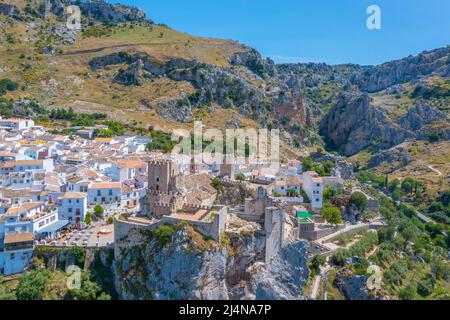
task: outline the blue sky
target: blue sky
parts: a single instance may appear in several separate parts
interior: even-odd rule
[[[377,64],[419,53],[422,51],[450,45],[450,1],[445,0],[268,0],[111,0],[111,2],[118,2],[137,6],[144,9],[149,17],[158,23],[164,23],[176,30],[199,36],[233,39],[257,49],[264,56],[273,58],[277,62],[324,62],[332,64],[346,63]],[[366,26],[367,15],[366,8],[374,3],[381,8],[382,30],[368,30]]]

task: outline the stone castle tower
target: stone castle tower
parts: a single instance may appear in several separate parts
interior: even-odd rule
[[[186,189],[184,185],[185,173],[182,165],[179,161],[172,159],[160,159],[156,160],[150,160],[148,166],[148,208],[149,214],[159,217],[163,215],[169,215],[181,209],[186,200]]]

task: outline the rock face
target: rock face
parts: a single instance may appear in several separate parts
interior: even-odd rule
[[[343,275],[341,274],[336,277],[336,281],[338,286],[340,290],[345,296],[349,300],[376,300],[372,297],[370,297],[369,292],[366,285],[368,278],[367,276],[355,275]]]
[[[335,166],[336,169],[340,171],[341,175],[342,178],[347,179],[353,178],[355,174],[354,173],[353,169],[354,171],[353,165],[344,158],[344,157],[331,154],[327,153],[325,154],[314,153],[310,154],[310,156],[315,162],[332,161],[334,162]]]
[[[113,80],[116,83],[127,85],[142,85],[144,81],[144,64],[142,60],[137,60],[137,61],[130,65],[131,66],[127,69],[121,69],[118,73]]]
[[[352,76],[352,82],[357,85],[362,90],[368,92],[375,92],[383,90],[391,86],[401,83],[405,83],[423,76],[427,76],[433,74],[448,77],[450,76],[450,47],[446,47],[426,52],[416,56],[411,56],[403,59],[390,62],[371,68],[363,72],[359,72]]]
[[[334,149],[347,156],[352,155],[372,145],[381,148],[389,148],[402,142],[410,136],[408,132],[394,123],[390,122],[382,112],[370,105],[370,99],[367,94],[357,93],[342,93],[338,101],[325,116],[320,123],[320,132],[329,146]]]
[[[296,86],[292,77],[288,78],[283,76],[277,77],[277,71],[272,61],[263,59],[254,49],[247,52],[240,52],[231,57],[230,63],[238,68],[227,68],[199,62],[194,60],[190,61],[177,58],[164,61],[160,61],[145,53],[136,53],[118,52],[92,59],[89,64],[93,71],[105,68],[111,65],[126,64],[126,66],[115,75],[114,81],[126,85],[140,85],[145,78],[166,77],[175,81],[188,81],[196,88],[197,92],[187,97],[178,97],[173,101],[166,101],[159,105],[159,112],[161,116],[177,121],[187,122],[191,120],[190,114],[193,108],[214,103],[226,108],[236,108],[240,114],[254,119],[262,124],[278,123],[282,117],[292,119],[290,125],[297,125],[311,124],[314,112],[303,97],[300,86]],[[253,81],[249,81],[248,76],[258,82],[265,83],[265,78],[275,79],[275,84],[257,86]],[[245,76],[240,68],[247,68]]]
[[[169,242],[163,243],[153,237],[138,235],[128,235],[134,238],[141,237],[142,242],[133,247],[125,249],[121,248],[115,258],[114,268],[115,276],[115,285],[120,297],[124,299],[187,299],[191,300],[204,299],[298,299],[302,298],[301,291],[308,278],[307,257],[304,242],[294,242],[285,247],[267,266],[255,260],[261,256],[264,242],[259,241],[259,236],[241,234],[232,239],[229,245],[225,245],[203,240],[190,227],[176,229]]]
[[[49,11],[59,17],[65,16],[65,6],[74,5],[79,6],[82,14],[85,18],[102,22],[115,24],[132,21],[137,22],[137,23],[146,21],[146,16],[144,11],[135,7],[118,4],[111,4],[103,0],[90,1],[64,0],[47,0],[40,6],[40,12],[44,15]]]
[[[338,101],[325,116],[322,120],[320,126],[320,133],[330,147],[347,156],[350,156],[369,147],[376,149],[388,149],[405,141],[411,139],[427,139],[433,134],[438,134],[441,139],[445,140],[449,139],[450,135],[449,122],[448,117],[437,109],[428,105],[418,105],[409,109],[407,113],[395,122],[386,117],[384,113],[371,105],[369,96],[364,93],[342,93]],[[374,159],[374,163],[379,160]]]
[[[248,51],[244,51],[234,54],[230,60],[231,64],[236,65],[244,66],[256,74],[263,78],[274,77],[277,75],[277,71],[275,65],[273,61],[269,59],[262,59],[261,54],[254,49],[248,48]]]
[[[407,149],[406,146],[400,145],[395,147],[388,150],[382,151],[376,154],[369,160],[367,164],[367,168],[370,169],[374,168],[384,163],[389,163],[389,165],[393,166],[392,171],[398,168],[403,167],[412,162],[412,158]]]
[[[415,131],[420,129],[425,126],[435,123],[439,121],[443,121],[448,122],[449,120],[447,116],[436,108],[428,105],[419,104],[412,108],[410,108],[406,114],[398,120],[399,125],[406,129],[411,131]]]
[[[256,300],[296,300],[302,297],[301,289],[306,285],[307,279],[306,275],[309,273],[305,255],[307,243],[306,241],[293,242],[282,249],[278,256],[273,259],[269,265],[256,276]]]
[[[8,4],[2,3],[0,3],[0,14],[12,17],[18,14],[19,14],[19,10],[16,6]]]

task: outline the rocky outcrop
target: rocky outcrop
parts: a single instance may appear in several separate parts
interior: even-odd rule
[[[447,116],[436,108],[428,105],[423,104],[419,104],[409,109],[405,115],[398,120],[399,125],[406,129],[411,131],[415,131],[420,129],[425,126],[435,123],[439,121],[443,121],[448,122],[449,120]]]
[[[240,114],[253,119],[265,126],[271,124],[274,128],[282,124],[294,134],[299,134],[298,128],[306,124],[312,126],[314,117],[318,114],[317,110],[310,106],[302,93],[301,85],[295,74],[289,77],[277,75],[277,71],[272,61],[263,59],[254,49],[247,52],[239,52],[231,57],[231,64],[237,67],[221,67],[193,60],[189,61],[177,58],[160,61],[145,53],[139,53],[118,52],[92,59],[89,64],[93,71],[107,68],[112,65],[126,64],[114,77],[114,81],[126,85],[140,85],[145,78],[166,77],[176,81],[189,81],[198,91],[184,99],[177,98],[170,101],[161,102],[157,109],[160,115],[171,120],[185,122],[190,121],[190,110],[200,106],[216,104],[225,108],[235,108]],[[267,85],[256,85],[254,81],[250,81],[241,71],[242,67],[247,68],[259,82],[267,83]],[[287,118],[291,120],[284,124],[282,120]],[[264,78],[270,78],[270,82],[265,82]]]
[[[314,161],[314,162],[318,162],[333,161],[334,163],[334,168],[338,170],[339,170],[340,173],[342,178],[347,179],[353,178],[355,174],[354,173],[353,169],[354,171],[353,165],[349,162],[343,157],[341,156],[328,153],[323,154],[321,153],[311,153],[310,156]]]
[[[354,154],[370,146],[384,149],[389,148],[402,142],[411,137],[411,133],[390,121],[382,112],[371,105],[369,96],[367,94],[355,93],[342,93],[338,101],[325,116],[320,123],[320,133],[324,138],[329,147],[338,151],[344,155],[349,156]]]
[[[125,85],[142,85],[144,81],[144,64],[141,60],[137,60],[137,61],[133,63],[126,69],[121,69],[116,75],[113,80],[116,84],[117,83]]]
[[[236,65],[244,66],[256,74],[263,78],[274,77],[278,74],[274,62],[270,59],[263,59],[260,53],[254,49],[248,47],[248,50],[236,53],[231,57],[230,62],[231,64]]]
[[[190,102],[186,94],[184,94],[179,97],[175,99],[162,101],[158,103],[157,110],[158,114],[162,117],[169,120],[177,121],[182,123],[186,123],[191,121],[193,117],[193,107]]]
[[[349,275],[342,273],[338,274],[335,281],[339,289],[345,296],[349,300],[375,300],[375,298],[370,296],[366,285],[368,280],[368,276],[356,275]]]
[[[204,299],[301,299],[303,288],[308,278],[306,242],[294,242],[289,244],[267,265],[258,261],[264,250],[264,243],[256,230],[223,235],[220,243],[204,239],[189,226],[176,226],[173,234],[168,241],[149,233],[136,231],[120,241],[129,241],[127,237],[132,237],[134,242],[133,247],[121,247],[116,253],[114,268],[116,289],[122,299],[187,299],[191,300]],[[136,242],[139,237],[141,242]]]
[[[281,251],[261,272],[257,274],[255,283],[256,289],[255,299],[260,300],[292,300],[305,299],[302,293],[302,288],[306,285],[307,279],[306,275],[310,274],[309,273],[307,264],[306,247],[309,244],[305,241],[297,241],[291,243],[284,247]]]
[[[86,19],[107,23],[115,24],[132,21],[138,23],[147,21],[146,16],[144,11],[138,8],[119,4],[112,4],[103,0],[89,1],[67,0],[45,0],[40,7],[39,10],[42,15],[47,15],[49,11],[59,17],[63,17],[65,14],[65,7],[71,5],[75,5],[79,6],[82,14]]]
[[[0,3],[0,15],[4,15],[12,17],[17,15],[19,14],[19,10],[16,6],[4,3]]]
[[[424,52],[416,56],[412,56],[402,59],[386,63],[357,73],[352,76],[352,82],[357,85],[362,90],[368,92],[375,92],[380,91],[397,84],[409,82],[422,76],[437,75],[448,77],[450,76],[450,47],[446,47],[430,51]]]
[[[367,169],[371,169],[377,167],[382,164],[386,163],[393,167],[392,168],[391,171],[405,166],[412,162],[413,160],[412,156],[408,153],[407,146],[402,144],[402,145],[397,146],[387,150],[376,153],[373,157],[371,157],[367,164]]]

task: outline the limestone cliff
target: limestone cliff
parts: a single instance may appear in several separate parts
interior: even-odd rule
[[[388,149],[410,139],[428,139],[431,135],[436,134],[442,139],[447,140],[450,136],[447,116],[434,107],[420,104],[410,108],[406,114],[396,121],[391,120],[384,112],[372,105],[368,94],[357,92],[341,93],[337,102],[324,117],[320,124],[320,132],[328,146],[347,156],[351,156],[366,148],[381,149]]]
[[[364,71],[355,73],[352,78],[352,82],[359,86],[360,89],[367,92],[375,92],[380,91],[400,83],[405,83],[417,79],[422,76],[437,75],[448,77],[450,76],[450,62],[449,58],[450,52],[450,47],[446,47],[430,51],[424,52],[416,56],[410,56],[406,58],[390,62],[368,69]]]
[[[173,234],[163,239],[158,231],[148,232],[134,230],[121,242],[126,243],[133,237],[134,246],[117,248],[114,266],[116,289],[122,299],[193,299],[302,299],[302,289],[308,278],[307,260],[304,242],[294,242],[289,244],[267,265],[259,261],[264,249],[264,242],[257,230],[250,230],[223,235],[220,243],[205,239],[186,224],[173,227]]]
[[[390,147],[400,143],[409,137],[409,133],[399,126],[391,122],[382,112],[371,105],[369,96],[367,94],[355,93],[343,93],[337,102],[321,121],[320,128],[320,132],[324,137],[328,145],[345,155],[352,155],[368,147],[372,144],[382,148]]]

